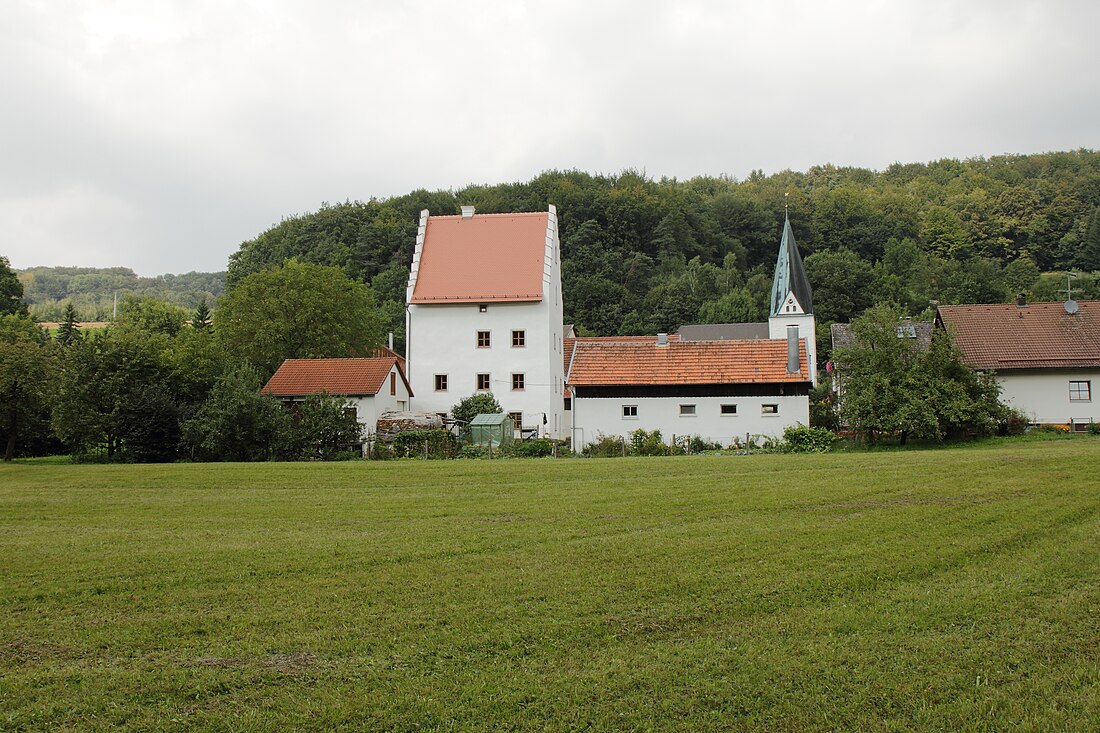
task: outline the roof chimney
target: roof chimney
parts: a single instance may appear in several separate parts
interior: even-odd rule
[[[1026,294],[1022,292],[1017,295],[1016,300],[1016,306],[1019,308],[1027,307],[1028,304]]]
[[[470,219],[474,217],[475,211],[475,206],[461,206],[461,214],[463,219]]]
[[[657,347],[663,347],[668,346],[669,341],[667,333],[657,333]]]
[[[787,329],[788,352],[787,363],[787,369],[788,373],[794,374],[800,372],[799,343],[799,330],[797,325],[789,325]]]

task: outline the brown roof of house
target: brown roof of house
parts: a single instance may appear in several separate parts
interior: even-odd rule
[[[350,396],[375,395],[382,389],[391,370],[396,364],[402,380],[411,395],[411,391],[398,357],[392,356],[358,358],[287,359],[263,388],[263,392],[283,397],[302,396],[324,393]]]
[[[1100,367],[1100,301],[1081,301],[1075,315],[1067,314],[1063,303],[1035,303],[1022,307],[1006,304],[939,306],[937,320],[951,331],[966,363],[976,369],[1001,370],[1047,368],[1085,368]]]
[[[787,340],[670,341],[667,346],[657,346],[651,336],[648,341],[592,341],[579,338],[573,346],[573,356],[567,379],[570,385],[681,385],[755,383],[809,382],[805,345],[800,343],[800,373],[787,373]]]
[[[420,304],[431,303],[511,301],[537,301],[542,299],[545,249],[548,220],[548,212],[502,214],[476,214],[470,218],[459,216],[429,216],[411,302]]]

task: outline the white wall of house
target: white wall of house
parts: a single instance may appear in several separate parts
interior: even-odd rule
[[[564,378],[562,353],[563,317],[560,271],[560,249],[555,211],[551,206],[544,253],[543,297],[541,301],[431,304],[407,304],[406,350],[408,371],[414,396],[412,410],[449,413],[453,405],[478,392],[477,374],[490,374],[490,389],[505,412],[522,412],[522,425],[539,428],[539,433],[562,438],[569,437],[563,409]],[[524,331],[525,346],[516,347],[512,345],[513,331]],[[490,346],[478,347],[478,331],[489,331]],[[523,374],[524,389],[513,390],[513,374]],[[446,390],[437,390],[437,376],[446,376]],[[407,294],[411,299],[412,283]]]
[[[810,379],[816,386],[817,382],[816,337],[816,323],[814,315],[802,313],[793,294],[789,294],[788,299],[798,311],[769,317],[769,339],[788,339],[787,327],[792,325],[798,327],[799,331],[798,335],[806,350]]]
[[[1095,392],[1100,386],[1100,370],[1029,370],[997,373],[997,378],[1002,388],[1001,401],[1027,415],[1031,422],[1050,424],[1068,424],[1071,420],[1100,422],[1100,396]],[[1089,400],[1071,399],[1070,382],[1088,382]],[[1081,391],[1078,386],[1077,396]]]
[[[809,397],[801,396],[707,397],[573,398],[571,416],[574,427],[574,445],[580,447],[597,441],[600,436],[625,436],[639,428],[648,431],[659,430],[667,443],[676,436],[699,435],[705,439],[727,446],[736,440],[745,442],[746,435],[780,437],[786,428],[800,423],[809,424]],[[624,417],[623,407],[636,407],[636,416]],[[694,405],[694,415],[682,414],[681,405]],[[723,414],[722,405],[736,405],[736,413]],[[777,412],[764,413],[764,405],[775,405]]]

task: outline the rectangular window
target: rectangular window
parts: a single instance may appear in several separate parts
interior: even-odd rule
[[[720,407],[720,415],[737,415],[737,404],[722,404]]]
[[[525,347],[525,330],[512,330],[512,347]]]
[[[490,331],[477,331],[477,348],[487,348],[491,346],[491,336]]]
[[[487,373],[481,373],[476,375],[476,389],[480,391],[486,391],[490,389],[490,375]]]
[[[396,395],[396,374],[392,372],[390,374],[390,395]]]
[[[512,385],[512,391],[521,391],[525,389],[525,375],[521,373],[514,373],[511,375]]]
[[[514,430],[522,430],[522,412],[509,412],[508,414],[511,419],[513,423]]]
[[[680,416],[696,416],[696,404],[681,404],[679,407],[679,412]]]
[[[633,418],[637,418],[638,414],[638,409],[637,405],[623,405],[622,410],[622,415],[624,419]]]
[[[1069,397],[1070,401],[1091,401],[1091,381],[1069,381]]]
[[[448,376],[445,374],[435,374],[435,391],[447,391],[448,387]]]
[[[487,312],[487,304],[479,304],[478,308],[479,312],[483,313]]]
[[[571,398],[569,397],[565,397],[564,400],[564,410],[566,411],[570,411],[571,409]]]
[[[762,414],[766,415],[773,414],[778,414],[778,404],[762,404]]]

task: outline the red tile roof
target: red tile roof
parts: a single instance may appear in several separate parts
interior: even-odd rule
[[[473,301],[537,301],[542,299],[545,249],[548,220],[548,212],[504,214],[477,214],[467,219],[460,216],[429,216],[414,289],[410,302],[419,304]]]
[[[575,344],[579,342],[590,343],[613,342],[625,342],[656,343],[657,336],[652,335],[636,336],[576,337],[567,337],[563,339],[563,361],[564,373],[568,374],[574,351]],[[680,340],[680,336],[676,334],[668,334],[669,342]]]
[[[974,369],[1003,370],[1043,368],[1100,368],[1100,301],[1081,301],[1077,315],[1066,314],[1063,303],[1034,303],[1024,307],[1006,304],[942,306],[938,308],[938,321],[950,330],[965,362]]]
[[[352,396],[376,395],[384,386],[388,375],[395,364],[407,389],[412,393],[397,357],[357,358],[287,359],[263,388],[263,392],[283,397],[302,396],[326,392],[330,394]]]
[[[765,383],[793,383],[809,381],[804,344],[800,343],[800,373],[787,373],[787,340],[670,341],[667,346],[657,346],[653,337],[647,341],[595,341],[578,338],[573,346],[573,356],[567,379],[569,384],[579,386]]]

